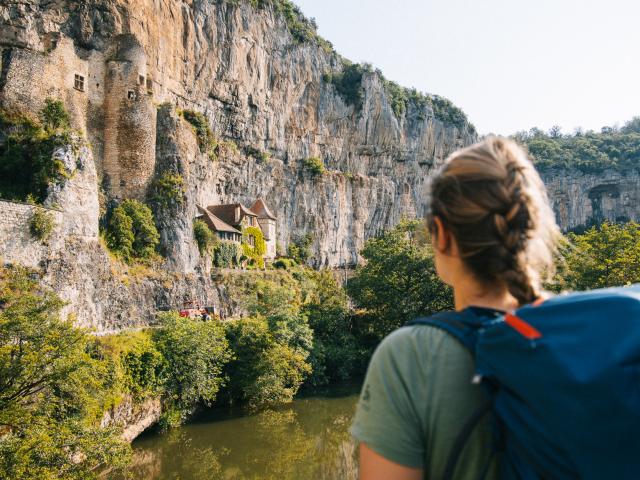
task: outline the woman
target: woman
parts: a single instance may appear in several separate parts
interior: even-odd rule
[[[453,288],[456,312],[469,308],[476,316],[496,316],[542,297],[541,282],[553,270],[553,258],[559,233],[542,181],[523,151],[514,142],[492,136],[484,141],[454,153],[432,180],[430,206],[427,221],[431,234],[437,272],[441,279]],[[360,443],[360,480],[410,480],[442,478],[454,441],[468,419],[486,399],[482,388],[470,382],[474,372],[473,356],[455,339],[440,329],[426,326],[411,326],[398,329],[382,341],[371,359],[351,433]],[[466,442],[455,471],[454,479],[477,479],[480,473],[486,473],[485,478],[496,478],[497,470],[491,459],[491,432],[486,418],[474,430]]]

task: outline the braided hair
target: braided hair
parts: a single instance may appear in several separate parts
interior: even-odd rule
[[[546,191],[540,177],[522,149],[511,140],[492,136],[481,142],[454,153],[432,179],[430,201],[427,217],[430,230],[434,231],[434,217],[438,216],[447,230],[454,236],[463,262],[477,279],[488,284],[504,284],[521,305],[532,301],[539,296],[543,277],[552,275],[554,255],[560,234],[547,198]]]

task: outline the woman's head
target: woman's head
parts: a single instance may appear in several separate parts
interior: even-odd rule
[[[490,138],[452,154],[432,180],[430,204],[427,219],[430,230],[442,248],[437,248],[436,263],[440,275],[448,284],[447,272],[442,268],[443,260],[442,255],[454,255],[478,282],[488,287],[504,285],[520,304],[530,302],[540,294],[542,275],[551,273],[556,245],[560,235],[540,177],[522,149],[512,141],[498,137]]]

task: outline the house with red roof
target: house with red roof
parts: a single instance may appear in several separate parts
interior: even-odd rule
[[[262,231],[266,245],[265,259],[272,260],[276,255],[276,224],[277,220],[262,199],[257,199],[249,209],[241,203],[210,205],[205,208],[198,206],[198,218],[206,223],[219,239],[240,244],[242,240],[242,230],[247,227],[256,227]],[[248,243],[253,244],[253,237],[249,236]]]

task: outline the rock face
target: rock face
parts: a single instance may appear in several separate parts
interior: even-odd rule
[[[58,152],[71,178],[63,185],[52,187],[46,205],[55,207],[57,229],[47,246],[30,237],[27,223],[34,207],[1,202],[0,255],[5,260],[42,268],[44,281],[61,293],[78,324],[103,332],[149,324],[158,308],[177,308],[187,299],[220,306],[223,314],[232,315],[236,306],[223,287],[212,280],[210,257],[202,258],[193,240],[193,223],[199,205],[241,202],[248,205],[262,197],[277,218],[276,237],[281,249],[298,236],[312,232],[315,266],[354,265],[365,239],[396,224],[403,216],[412,217],[424,213],[426,184],[430,171],[452,151],[475,140],[475,132],[466,122],[449,123],[437,118],[431,106],[408,102],[406,112],[396,116],[383,79],[378,73],[365,71],[360,82],[361,106],[350,105],[323,76],[340,72],[344,64],[338,55],[313,41],[299,43],[290,32],[285,19],[270,6],[258,10],[245,1],[151,1],[97,0],[80,2],[23,0],[0,5],[0,107],[35,114],[49,97],[63,100],[75,127],[87,140],[87,144]],[[165,173],[179,174],[184,178],[184,201],[174,209],[155,209],[165,263],[160,269],[130,268],[112,260],[99,239],[100,204],[108,206],[127,198],[147,199],[153,179]],[[180,108],[202,112],[220,143],[215,160],[202,152],[193,128],[179,114]],[[303,166],[307,157],[320,157],[328,173],[315,176]]]
[[[630,221],[640,221],[640,172],[636,170],[625,172],[610,170],[598,173],[585,173],[575,169],[543,170],[542,177],[548,191],[558,223],[564,231],[586,226],[606,220],[611,222]]]
[[[86,133],[92,145],[99,175],[109,198],[142,198],[166,149],[167,123],[156,115],[155,105],[164,103],[205,113],[218,137],[232,140],[238,145],[269,153],[271,160],[260,164],[247,155],[220,155],[218,164],[207,163],[190,148],[172,147],[176,155],[192,165],[187,182],[192,205],[240,201],[248,203],[261,196],[278,218],[277,237],[281,246],[302,233],[315,233],[316,265],[353,264],[365,237],[395,224],[402,215],[421,215],[424,209],[424,190],[430,169],[452,151],[475,140],[475,134],[467,125],[455,126],[436,119],[430,106],[421,112],[410,106],[406,115],[396,116],[380,75],[372,72],[362,76],[364,99],[361,109],[345,103],[332,84],[323,81],[323,75],[343,68],[338,55],[311,42],[298,44],[289,32],[284,18],[270,7],[257,10],[247,2],[169,1],[160,6],[154,1],[129,2],[112,0],[46,3],[27,1],[0,7],[0,44],[4,45],[0,96],[4,107],[37,110],[48,96],[62,97],[73,115],[75,126]],[[301,160],[311,156],[321,158],[331,173],[317,180],[301,171]],[[173,262],[194,265],[188,255]],[[191,207],[184,214],[193,215]]]

